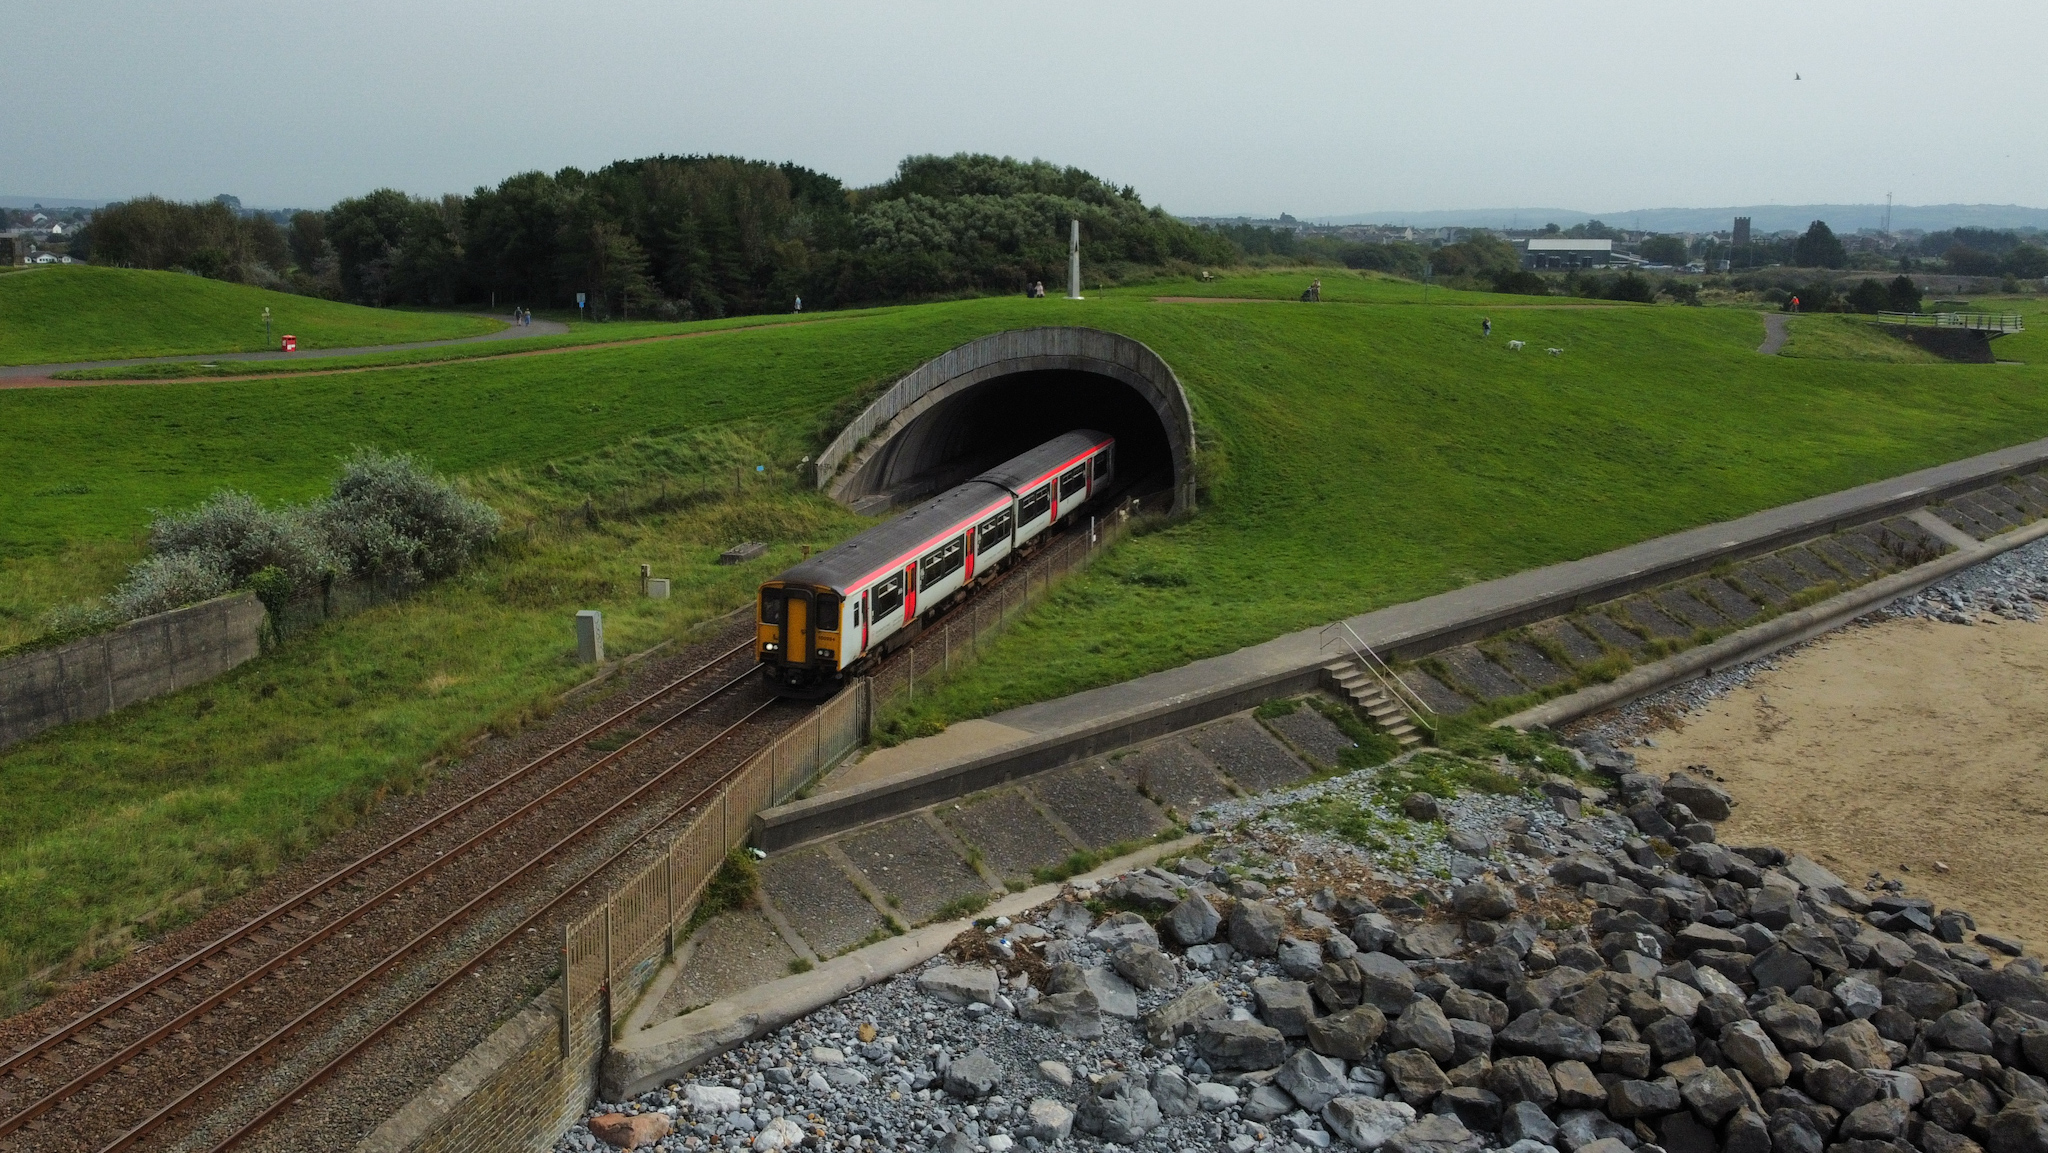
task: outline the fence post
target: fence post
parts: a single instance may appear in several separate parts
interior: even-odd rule
[[[603,1029],[600,1050],[608,1049],[612,1030],[612,1013],[611,988],[613,977],[612,932],[612,903],[607,899],[603,912],[603,946],[602,957],[604,969],[602,1025]]]
[[[675,880],[674,841],[664,855],[664,868],[666,909],[664,958],[672,957],[675,949],[674,931],[675,927]]]
[[[565,922],[562,928],[562,961],[560,1041],[562,1059],[566,1062],[569,1058],[571,1050],[572,1009],[571,952],[571,925]]]
[[[814,753],[812,774],[814,778],[824,769],[822,752],[824,727],[823,720],[823,709],[813,715],[814,735]]]

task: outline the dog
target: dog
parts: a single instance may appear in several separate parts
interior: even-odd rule
[[[1562,351],[1560,348],[1551,347],[1546,350],[1549,355],[1555,357],[1560,356]]]
[[[1521,340],[1512,340],[1507,343],[1507,348],[1511,351],[1521,351],[1525,346],[1525,342]]]

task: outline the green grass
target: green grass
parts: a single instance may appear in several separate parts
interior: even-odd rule
[[[1818,314],[1787,317],[1787,341],[1777,355],[1785,357],[1923,364],[1942,363],[1942,358],[1881,330],[1866,316]]]
[[[1173,365],[1192,397],[1201,445],[1202,514],[1132,536],[1007,631],[972,670],[920,697],[916,719],[940,723],[1158,670],[1336,618],[2048,434],[2048,371],[2037,368],[1756,357],[1762,327],[1754,312],[1663,307],[1502,310],[1491,342],[1478,337],[1472,308],[1331,302],[1315,308],[1154,304],[1147,294],[1076,302],[1001,298],[902,308],[687,340],[326,376],[0,392],[0,610],[19,626],[53,602],[110,588],[155,507],[186,507],[227,484],[275,501],[314,496],[352,445],[415,451],[508,513],[508,543],[467,575],[414,599],[335,624],[210,684],[0,752],[0,977],[11,981],[197,889],[205,899],[238,890],[350,821],[386,789],[416,786],[422,762],[487,726],[514,727],[583,673],[570,662],[570,612],[602,607],[614,649],[630,652],[746,601],[757,580],[864,523],[796,485],[801,463],[874,392],[920,361],[985,333],[1055,321],[1119,330],[1146,342]],[[582,527],[550,527],[583,497],[680,495],[756,462],[744,493]],[[675,600],[649,603],[631,595],[640,560],[677,579]],[[712,563],[719,549],[749,537],[775,543],[768,558],[733,569]],[[1506,351],[1509,338],[1566,350],[1560,358]]]
[[[472,336],[499,330],[503,323],[467,315],[367,308],[174,273],[74,265],[40,268],[29,274],[0,278],[0,366],[186,354],[258,351],[274,346],[265,343],[262,309],[271,308],[273,335],[294,334],[302,349],[335,348]]]
[[[1087,291],[1083,293],[1109,299],[1152,299],[1160,297],[1188,297],[1299,302],[1302,293],[1314,279],[1322,279],[1321,303],[1425,304],[1424,284],[1382,273],[1335,267],[1306,266],[1295,269],[1264,269],[1212,272],[1212,279],[1205,281],[1195,278],[1162,280]],[[1597,306],[1608,303],[1559,297],[1537,298],[1448,289],[1428,285],[1425,301],[1431,305],[1469,305],[1502,308],[1541,302],[1564,307]]]

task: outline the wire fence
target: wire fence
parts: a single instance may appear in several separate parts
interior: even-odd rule
[[[858,679],[734,770],[647,866],[620,884],[604,902],[564,928],[562,980],[562,1035],[565,1055],[609,1038],[613,1021],[612,989],[638,987],[672,951],[702,892],[732,850],[745,843],[754,814],[785,801],[866,739],[870,716],[868,683]],[[597,1036],[582,1036],[575,1023],[595,1021],[600,1030]]]

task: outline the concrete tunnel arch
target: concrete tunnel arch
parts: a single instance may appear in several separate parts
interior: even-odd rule
[[[1098,428],[1119,438],[1119,475],[1129,479],[1156,478],[1148,490],[1170,489],[1175,516],[1195,509],[1195,434],[1186,395],[1173,369],[1146,344],[1123,335],[1081,327],[1041,327],[994,334],[957,347],[915,368],[886,390],[839,433],[816,461],[816,482],[830,497],[868,515],[910,503],[956,484],[1047,439],[1078,427]]]

